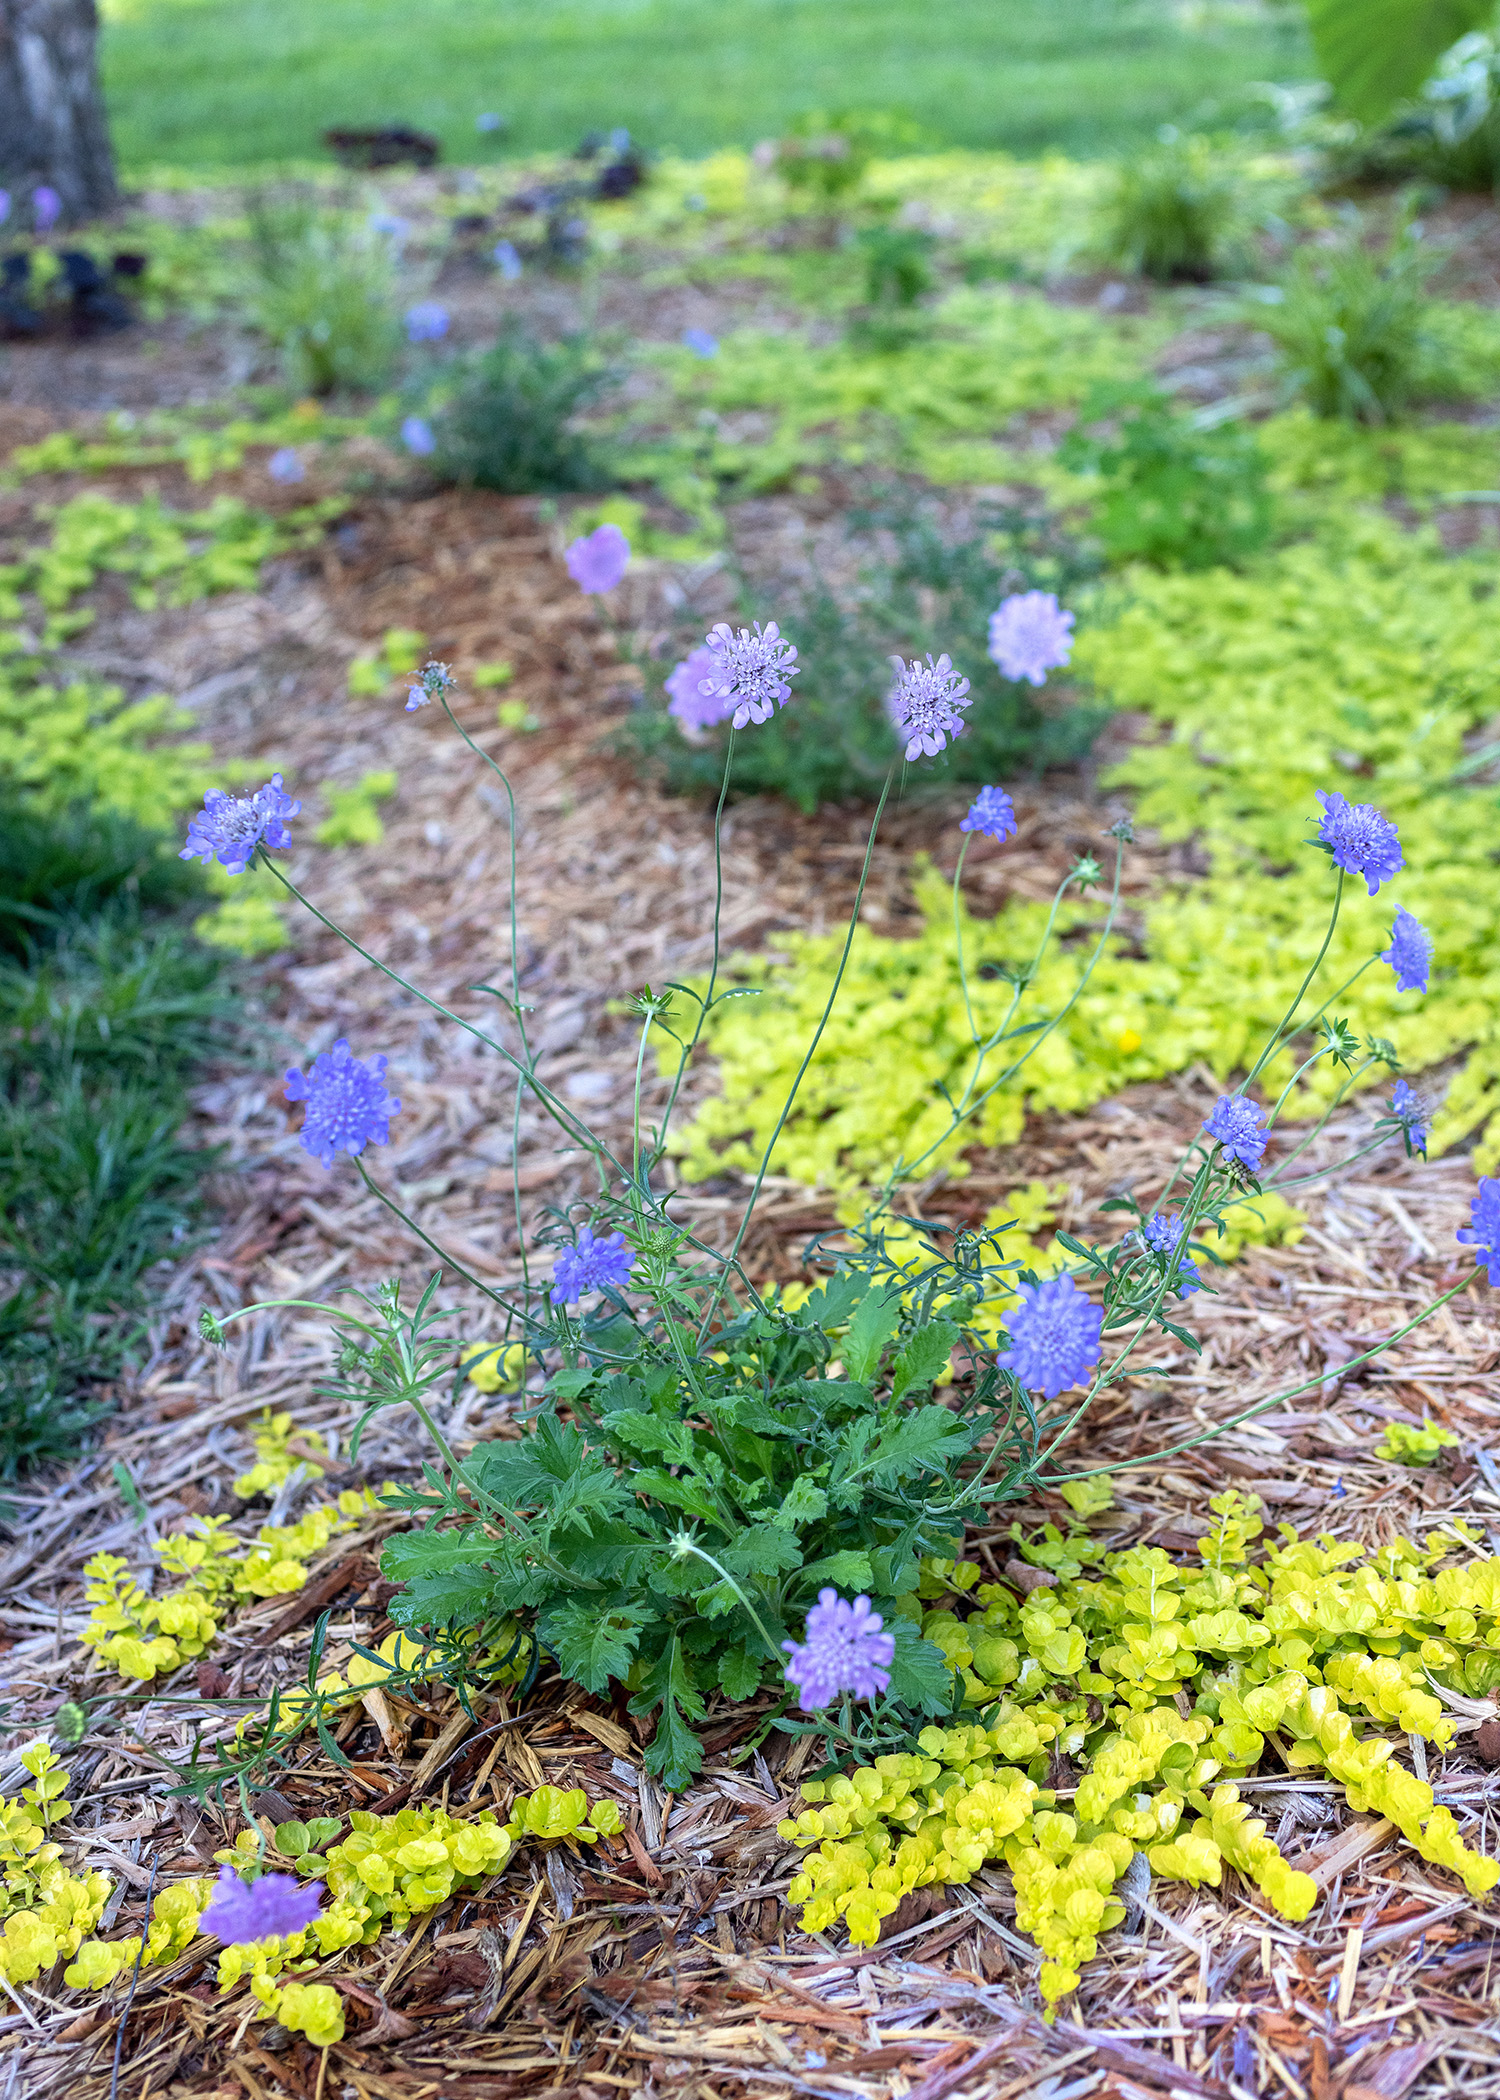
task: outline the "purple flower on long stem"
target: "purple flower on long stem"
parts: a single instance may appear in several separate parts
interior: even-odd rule
[[[283,775],[276,773],[271,781],[250,795],[235,797],[215,788],[206,792],[203,810],[191,819],[186,842],[178,858],[199,859],[206,865],[217,859],[230,875],[242,874],[260,845],[281,849],[291,844],[288,821],[300,813],[301,803],[282,792]]]
[[[1472,1198],[1470,1223],[1467,1227],[1458,1229],[1456,1236],[1459,1242],[1474,1247],[1478,1263],[1487,1268],[1488,1279],[1492,1286],[1500,1287],[1500,1178],[1481,1177],[1476,1195]]]
[[[250,1944],[272,1938],[282,1938],[305,1930],[319,1914],[324,1885],[320,1880],[300,1884],[292,1875],[270,1872],[249,1883],[225,1864],[199,1922],[201,1929],[227,1945]]]
[[[791,697],[790,678],[799,674],[796,646],[783,637],[775,621],[735,630],[723,622],[717,623],[705,639],[704,647],[713,654],[715,669],[703,682],[703,697],[720,700],[736,728],[764,722]]]
[[[329,1169],[340,1149],[357,1156],[369,1142],[388,1143],[390,1118],[401,1110],[401,1102],[388,1092],[385,1082],[387,1059],[382,1053],[364,1062],[354,1056],[346,1039],[341,1039],[314,1060],[309,1073],[293,1067],[285,1075],[285,1099],[308,1104],[300,1139],[304,1149]]]
[[[1390,948],[1382,952],[1381,959],[1391,967],[1396,977],[1398,990],[1427,992],[1434,944],[1431,936],[1420,922],[1403,907],[1398,906],[1393,924]]]
[[[719,662],[713,651],[705,644],[693,649],[687,658],[677,664],[663,683],[669,698],[669,713],[687,730],[699,731],[715,725],[725,719],[728,709],[716,686]]]
[[[1055,593],[1034,590],[1006,596],[989,619],[989,655],[1006,678],[1043,686],[1048,670],[1065,666],[1070,662],[1075,615],[1061,608]]]
[[[629,541],[617,525],[606,523],[600,525],[590,534],[576,538],[565,550],[565,560],[570,574],[585,594],[596,595],[610,591],[619,583],[627,568],[631,551]]]
[[[784,1667],[785,1678],[799,1688],[801,1708],[810,1711],[824,1707],[846,1694],[865,1701],[888,1688],[895,1644],[893,1636],[883,1631],[883,1617],[871,1610],[869,1597],[860,1594],[851,1602],[841,1598],[832,1587],[824,1587],[807,1615],[803,1643],[783,1642],[788,1659]]]
[[[637,1256],[620,1232],[597,1239],[589,1225],[580,1228],[574,1246],[561,1248],[557,1253],[550,1299],[557,1304],[575,1303],[588,1293],[609,1288],[621,1289],[628,1281]]]
[[[960,822],[959,829],[965,832],[976,832],[997,841],[1016,836],[1017,822],[1011,798],[1005,790],[992,786],[984,786],[966,815]]]
[[[1184,1297],[1201,1288],[1202,1280],[1194,1262],[1185,1250],[1187,1229],[1180,1219],[1173,1214],[1153,1213],[1141,1229],[1142,1241],[1170,1268],[1175,1264],[1174,1286],[1178,1295]]]
[[[1318,791],[1317,798],[1325,811],[1319,825],[1318,840],[1338,868],[1365,879],[1369,896],[1374,896],[1383,882],[1390,880],[1405,863],[1395,824],[1373,805],[1350,805],[1342,795],[1329,791]]]
[[[453,689],[456,683],[447,665],[430,660],[409,688],[405,711],[413,712],[428,704],[442,694]]]
[[[934,659],[930,653],[925,662],[914,660],[909,664],[898,655],[890,658],[896,681],[886,703],[889,716],[898,733],[906,737],[904,756],[908,761],[940,753],[948,740],[958,738],[966,726],[962,712],[969,704],[970,682],[955,672],[947,653]]]
[[[439,340],[446,336],[450,323],[449,310],[437,301],[426,300],[415,303],[404,315],[408,340],[413,344]]]
[[[1431,1107],[1425,1098],[1410,1086],[1406,1080],[1398,1078],[1394,1086],[1389,1110],[1400,1126],[1408,1155],[1414,1150],[1426,1155],[1427,1134],[1431,1118]]]
[[[1083,1382],[1100,1357],[1104,1314],[1078,1287],[1071,1276],[1063,1275],[1035,1286],[1020,1284],[1021,1305],[1006,1314],[1004,1325],[1011,1347],[995,1359],[1026,1388],[1040,1392],[1050,1401],[1064,1390]]]
[[[1253,1172],[1259,1168],[1268,1140],[1268,1132],[1261,1128],[1262,1109],[1242,1095],[1222,1096],[1202,1127],[1222,1146],[1226,1156]]]

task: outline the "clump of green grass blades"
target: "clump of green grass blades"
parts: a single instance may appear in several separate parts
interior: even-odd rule
[[[156,838],[128,819],[96,807],[51,815],[0,803],[0,1480],[67,1457],[102,1409],[101,1390],[120,1370],[140,1337],[142,1279],[192,1231],[196,1190],[212,1155],[184,1147],[179,1138],[191,1067],[225,1037],[228,1000],[221,957],[197,945],[181,928],[179,916],[203,899],[197,876],[161,854]]]

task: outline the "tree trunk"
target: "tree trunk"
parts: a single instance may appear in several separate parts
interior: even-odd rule
[[[95,215],[112,207],[117,198],[112,154],[97,73],[96,52],[98,22],[95,0],[0,0],[0,181],[11,193],[12,221],[28,222],[27,200],[40,185],[55,190],[67,221]]]

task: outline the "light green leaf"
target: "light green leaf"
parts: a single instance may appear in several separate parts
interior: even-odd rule
[[[931,1385],[947,1367],[953,1349],[960,1339],[960,1330],[953,1322],[938,1320],[916,1330],[907,1339],[893,1365],[892,1396],[898,1399],[910,1390],[922,1390]]]
[[[1399,102],[1417,93],[1443,53],[1468,32],[1485,25],[1493,12],[1493,0],[1307,0],[1308,19],[1317,61],[1342,110],[1366,123],[1380,123]]]
[[[900,1295],[898,1291],[872,1292],[863,1299],[851,1319],[843,1350],[843,1360],[848,1377],[858,1383],[871,1383],[885,1346],[899,1323],[901,1307]]]

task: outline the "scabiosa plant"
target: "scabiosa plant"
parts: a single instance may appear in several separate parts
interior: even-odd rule
[[[684,330],[680,338],[681,344],[699,358],[708,359],[717,355],[719,347],[718,340],[709,332],[700,328],[691,327]]]
[[[1350,805],[1342,795],[1329,791],[1318,791],[1317,798],[1325,810],[1318,829],[1318,843],[1327,851],[1336,867],[1363,878],[1370,897],[1405,864],[1395,824],[1373,805]]]
[[[280,484],[295,484],[305,480],[305,470],[299,454],[292,447],[282,447],[273,452],[267,463],[267,469],[272,479]]]
[[[522,275],[523,265],[519,251],[510,240],[500,240],[492,250],[492,258],[502,278],[508,282],[514,281]]]
[[[302,1883],[290,1875],[269,1872],[248,1883],[226,1864],[221,1870],[209,1902],[200,1916],[200,1928],[227,1945],[249,1944],[299,1933],[311,1925],[319,1913],[324,1886],[321,1881]]]
[[[1025,1389],[1039,1391],[1050,1401],[1068,1388],[1082,1383],[1099,1358],[1104,1315],[1077,1286],[1071,1276],[1063,1275],[1037,1285],[1020,1284],[1022,1304],[1005,1315],[1005,1332],[1012,1346],[995,1358]]]
[[[1481,1177],[1477,1193],[1472,1200],[1470,1224],[1456,1232],[1458,1242],[1475,1247],[1477,1262],[1486,1268],[1490,1284],[1500,1288],[1500,1177]]]
[[[734,728],[767,721],[792,695],[788,680],[798,674],[796,646],[783,637],[775,621],[736,630],[723,621],[714,625],[703,645],[713,656],[714,668],[702,684],[703,697],[720,700],[725,713],[731,712]]]
[[[437,301],[426,300],[418,302],[408,309],[404,317],[408,341],[414,344],[440,340],[448,333],[450,318],[447,308]]]
[[[826,1707],[845,1694],[866,1701],[888,1688],[894,1652],[894,1637],[883,1631],[883,1616],[871,1610],[869,1597],[860,1594],[851,1602],[839,1597],[831,1586],[820,1590],[818,1603],[808,1611],[803,1643],[783,1642],[788,1658],[783,1670],[787,1680],[798,1687],[802,1709],[810,1711]]]
[[[1050,669],[1064,667],[1070,662],[1075,615],[1061,608],[1055,593],[1033,590],[1006,596],[990,617],[988,654],[1006,678],[1042,687]]]
[[[599,595],[612,590],[621,580],[628,565],[631,551],[628,539],[617,525],[605,522],[588,535],[576,538],[565,550],[565,560],[570,574],[586,595]]]
[[[576,1304],[585,1294],[610,1288],[619,1289],[627,1283],[637,1255],[619,1232],[597,1239],[589,1225],[583,1225],[573,1246],[560,1249],[557,1255],[550,1298],[554,1304]]]
[[[408,452],[418,457],[430,456],[436,449],[436,439],[430,424],[421,416],[411,415],[404,419],[400,427],[401,440]]]
[[[992,786],[984,786],[958,827],[961,831],[981,834],[999,842],[1017,834],[1017,822],[1011,798],[1005,790]]]
[[[41,184],[36,187],[32,195],[32,204],[35,228],[38,234],[47,234],[56,223],[62,212],[62,201],[58,192],[49,185]]]
[[[1404,1080],[1398,1078],[1394,1085],[1389,1111],[1399,1125],[1406,1145],[1408,1156],[1415,1150],[1426,1156],[1427,1135],[1431,1117],[1431,1108],[1427,1100]]]
[[[1186,1229],[1178,1217],[1168,1213],[1153,1213],[1141,1228],[1141,1237],[1146,1246],[1170,1269],[1175,1262],[1174,1287],[1178,1296],[1185,1297],[1202,1288],[1202,1280],[1195,1263],[1185,1250]]]
[[[309,1074],[292,1067],[285,1075],[285,1099],[308,1104],[300,1139],[304,1149],[329,1169],[340,1149],[357,1156],[368,1142],[388,1143],[390,1118],[401,1110],[401,1102],[388,1092],[385,1082],[387,1059],[383,1054],[364,1061],[354,1057],[347,1039],[341,1039],[314,1060]]]
[[[430,660],[409,688],[405,711],[411,713],[427,705],[442,694],[453,689],[456,683],[447,665]]]
[[[1244,1095],[1222,1096],[1202,1127],[1222,1146],[1225,1155],[1253,1173],[1259,1168],[1268,1140],[1268,1134],[1261,1126],[1262,1110]]]
[[[966,727],[962,712],[969,704],[970,682],[954,671],[950,657],[945,653],[935,659],[929,654],[925,662],[914,660],[909,664],[899,656],[889,658],[896,678],[887,702],[888,713],[899,734],[905,737],[904,757],[909,761],[941,752],[949,739],[956,739]]]
[[[258,846],[282,849],[291,843],[288,821],[300,814],[301,802],[283,793],[283,776],[276,772],[268,783],[250,795],[235,797],[215,788],[206,792],[203,810],[192,818],[180,860],[198,859],[207,866],[216,859],[231,875],[243,874]]]
[[[669,698],[669,712],[685,730],[698,731],[714,726],[725,718],[726,706],[717,689],[718,659],[707,645],[701,645],[675,666],[663,684]]]
[[[1434,943],[1426,928],[1409,912],[1398,905],[1392,929],[1391,946],[1380,955],[1395,973],[1398,990],[1427,992]]]

